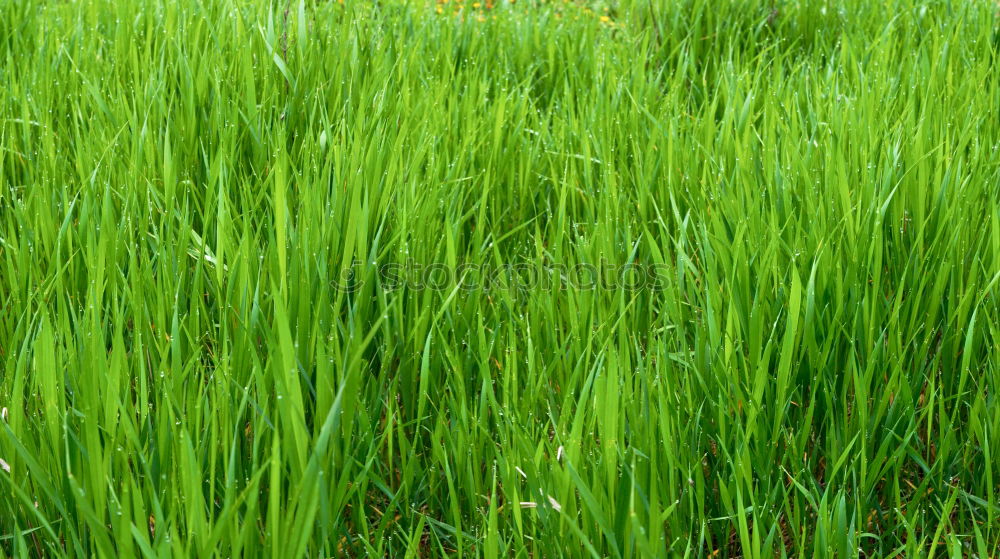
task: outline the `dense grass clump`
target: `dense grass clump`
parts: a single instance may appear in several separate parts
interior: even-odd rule
[[[333,1],[0,1],[0,556],[207,557],[997,557],[1000,552],[1000,100],[996,4],[983,0]]]

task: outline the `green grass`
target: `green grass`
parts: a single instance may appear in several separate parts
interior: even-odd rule
[[[0,460],[0,556],[203,557],[998,557],[1000,548],[1000,51],[995,4],[984,0],[626,0],[569,4],[498,0],[493,9],[394,1],[82,0],[77,2],[0,0],[0,407]],[[656,285],[623,286],[615,273],[656,270]],[[573,279],[574,270],[597,270],[605,280],[589,287]],[[433,286],[413,281],[432,266]]]

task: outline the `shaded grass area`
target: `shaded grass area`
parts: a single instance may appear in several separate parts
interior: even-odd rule
[[[996,556],[999,552],[1000,390],[1000,137],[995,6],[988,2],[726,1],[446,4],[435,2],[4,2],[0,1],[0,407],[0,460],[0,556],[715,557]],[[656,284],[578,286],[560,272],[585,267],[619,275],[640,266],[658,271]],[[385,266],[444,269],[434,286],[387,281]],[[482,270],[499,270],[488,284],[470,282]]]

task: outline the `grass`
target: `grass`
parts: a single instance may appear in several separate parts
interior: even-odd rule
[[[995,4],[986,1],[710,0],[582,2],[472,2],[159,0],[0,1],[0,446],[0,556],[245,557],[997,557],[1000,553],[1000,53]]]

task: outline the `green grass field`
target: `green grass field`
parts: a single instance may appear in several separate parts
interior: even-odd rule
[[[1000,538],[1000,44],[996,3],[985,0],[705,0],[486,1],[0,0],[0,557],[595,557],[999,557]]]

